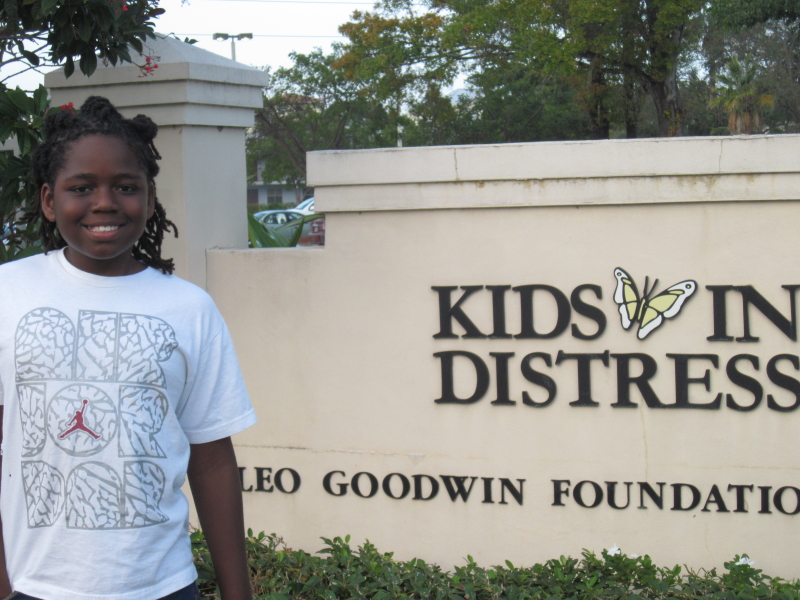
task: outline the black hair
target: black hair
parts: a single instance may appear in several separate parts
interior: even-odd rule
[[[157,125],[145,115],[138,115],[132,119],[125,119],[107,98],[91,95],[77,112],[66,106],[45,118],[43,125],[44,141],[34,152],[32,158],[32,175],[38,192],[31,200],[31,207],[23,219],[30,222],[40,219],[39,235],[46,251],[62,248],[67,245],[56,228],[56,224],[46,219],[41,207],[41,190],[44,183],[53,186],[58,173],[64,166],[69,147],[80,138],[90,135],[105,135],[119,138],[131,149],[140,165],[145,171],[149,185],[154,185],[154,179],[160,170],[156,160],[161,158],[153,143],[158,131]],[[174,260],[161,258],[161,248],[164,234],[172,231],[177,238],[177,228],[166,216],[165,209],[155,197],[155,209],[152,217],[147,221],[144,232],[131,250],[134,258],[167,274],[171,274],[174,269]]]

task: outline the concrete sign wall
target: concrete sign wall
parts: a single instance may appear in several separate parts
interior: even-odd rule
[[[327,213],[325,249],[210,251],[208,285],[230,326],[261,422],[237,438],[248,527],[282,534],[290,545],[316,552],[320,536],[351,535],[405,558],[416,556],[450,567],[469,554],[483,564],[526,563],[618,545],[627,553],[650,554],[658,563],[710,567],[745,552],[770,574],[796,578],[800,476],[795,440],[800,423],[800,347],[798,343],[800,176],[797,171],[800,136],[595,142],[318,153],[308,159],[318,209]]]

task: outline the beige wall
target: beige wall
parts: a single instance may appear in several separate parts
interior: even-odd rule
[[[245,467],[245,507],[248,527],[282,534],[290,545],[314,552],[322,546],[319,537],[351,534],[357,543],[367,539],[402,558],[418,556],[449,568],[469,554],[483,564],[529,564],[587,548],[598,552],[616,543],[627,553],[649,554],[659,563],[711,568],[744,551],[770,574],[797,578],[798,517],[779,513],[772,500],[778,487],[800,486],[794,442],[800,414],[769,409],[766,394],[787,407],[796,397],[769,380],[767,364],[777,354],[799,355],[798,347],[752,306],[749,326],[759,342],[713,342],[712,285],[751,285],[788,318],[791,295],[780,286],[800,283],[796,159],[800,136],[773,138],[651,141],[319,153],[309,160],[319,210],[327,212],[324,249],[216,250],[208,253],[208,287],[229,324],[261,423],[236,438],[240,466]],[[555,339],[434,339],[440,327],[436,286],[548,284],[569,295],[578,284],[594,284],[602,288],[602,300],[586,292],[581,298],[603,311],[608,323],[599,339],[577,340],[569,328]],[[528,353],[599,353],[646,353],[659,367],[651,383],[663,404],[676,403],[675,363],[667,354],[714,354],[720,368],[698,359],[690,363],[688,377],[699,378],[709,369],[710,393],[700,384],[689,385],[691,403],[709,402],[720,391],[746,406],[753,397],[726,376],[728,359],[742,353],[759,357],[759,371],[740,361],[738,369],[761,382],[765,397],[754,411],[718,410],[648,408],[634,387],[630,396],[636,407],[617,408],[617,358],[591,364],[592,394],[599,407],[569,406],[578,396],[576,361],[546,367],[540,359],[532,366],[556,380],[556,400],[544,408],[522,404],[523,390],[543,401],[543,390],[524,378],[519,363]],[[614,296],[616,266],[625,269],[643,289],[646,275],[662,289],[684,280],[696,280],[699,289],[678,314],[642,340],[622,328]],[[439,480],[440,494],[430,501],[390,499],[381,488],[373,498],[334,497],[323,490],[322,478],[333,470],[347,473],[332,482],[348,482],[355,473],[429,475]],[[482,400],[466,405],[434,403],[442,392],[441,362],[433,353],[454,350],[472,352],[488,364],[492,384]],[[625,482],[633,482],[630,507],[615,511],[605,500],[595,508],[582,508],[571,495],[554,507],[553,480],[583,481],[618,482],[618,502],[624,503]],[[255,467],[296,470],[303,481],[296,493],[257,492]],[[484,334],[492,331],[491,293],[482,289],[462,304],[465,312]],[[495,406],[497,375],[491,353],[509,353],[510,405]],[[701,493],[701,504],[691,511],[673,511],[673,483],[693,484]],[[450,500],[441,475],[478,477],[467,502]],[[555,324],[554,302],[536,291],[533,320],[542,332]],[[727,303],[728,334],[742,336],[742,294],[731,290]],[[648,497],[640,510],[638,482],[665,483],[662,511]],[[508,333],[520,332],[519,293],[508,290],[505,301]],[[463,358],[454,371],[457,395],[468,396],[476,380]],[[500,504],[500,478],[524,479],[522,506],[506,493],[507,504]],[[459,152],[479,157],[468,171],[453,172],[453,156]],[[572,310],[571,323],[590,334],[597,324]],[[733,485],[754,485],[739,513]],[[770,514],[760,514],[760,486],[770,487]],[[797,502],[791,488],[783,494],[785,511],[792,512]],[[729,512],[707,499],[715,484]],[[800,374],[784,359],[777,369],[796,380]],[[562,191],[552,203],[541,190],[556,186]],[[493,503],[485,503],[484,479],[489,477]],[[584,484],[584,501],[593,500],[590,484]],[[740,167],[719,158],[739,155]],[[625,188],[624,199],[609,191]],[[713,185],[696,185],[705,176]]]

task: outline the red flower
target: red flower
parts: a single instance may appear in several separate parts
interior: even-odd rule
[[[146,59],[145,59],[147,63],[151,62],[151,58],[150,57],[146,57]]]
[[[122,11],[128,11],[128,7],[127,5],[123,5],[122,7]]]

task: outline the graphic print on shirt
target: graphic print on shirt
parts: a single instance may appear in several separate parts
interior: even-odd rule
[[[98,387],[85,384],[73,384],[59,390],[50,401],[47,413],[47,426],[49,435],[55,444],[68,454],[74,456],[90,456],[98,453],[108,446],[111,440],[116,434],[118,426],[117,408],[114,402]]]
[[[44,458],[22,462],[23,485],[28,511],[28,527],[54,526],[63,512],[68,528],[97,530],[144,527],[169,520],[159,509],[166,485],[164,470],[151,460],[168,458],[157,438],[168,412],[165,375],[160,364],[168,360],[178,346],[173,328],[160,318],[143,315],[80,310],[76,327],[68,316],[54,308],[38,308],[23,316],[14,335],[17,390],[23,434],[22,456]],[[64,460],[64,454],[77,458],[100,455],[96,460],[76,464],[66,476],[57,467],[76,463]]]
[[[168,403],[166,396],[158,390],[143,386],[121,385],[119,391],[121,419],[124,427],[124,434],[119,436],[119,456],[144,456],[166,458],[165,453],[158,444],[155,436],[161,429],[165,417],[167,413]]]
[[[64,501],[64,478],[57,469],[42,461],[28,461],[22,463],[22,478],[27,501],[28,527],[41,527],[53,525],[60,515]]]
[[[27,457],[36,455],[43,450],[46,439],[45,426],[45,384],[21,384],[16,386],[19,401],[20,417],[23,428],[23,444],[22,455]]]

